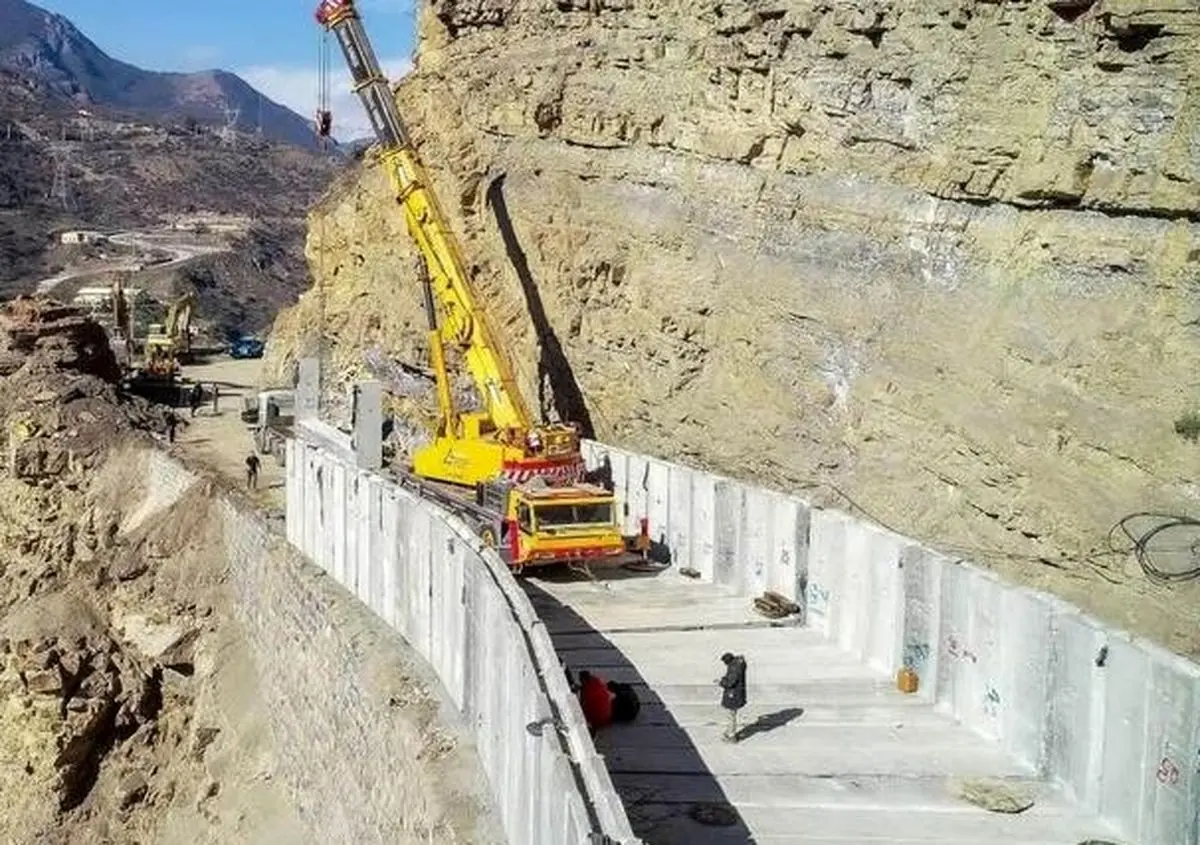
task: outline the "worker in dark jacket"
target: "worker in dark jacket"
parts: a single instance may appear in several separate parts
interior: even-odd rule
[[[607,684],[608,689],[612,695],[612,716],[613,722],[633,722],[640,711],[640,702],[632,685],[627,683],[609,680]]]
[[[722,655],[721,659],[726,668],[724,676],[716,681],[723,689],[721,705],[728,712],[728,724],[723,736],[724,741],[738,742],[737,713],[747,702],[746,660],[743,656],[727,652]]]

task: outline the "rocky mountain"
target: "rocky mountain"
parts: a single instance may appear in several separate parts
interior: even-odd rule
[[[111,107],[145,118],[189,118],[224,126],[235,113],[238,129],[254,131],[261,125],[265,137],[306,147],[317,145],[310,120],[263,96],[236,75],[218,69],[191,73],[164,73],[144,70],[108,56],[64,17],[21,0],[0,0],[0,67],[37,78],[79,105]]]
[[[308,208],[342,165],[340,159],[289,144],[204,126],[186,119],[153,121],[95,106],[82,118],[74,101],[37,77],[0,69],[0,297],[29,291],[36,280],[53,275],[83,259],[80,248],[59,245],[55,234],[63,229],[82,228],[155,230],[184,214],[234,215],[251,220],[248,230],[228,236],[221,250],[166,271],[147,271],[129,281],[166,298],[184,289],[196,290],[201,300],[200,320],[218,336],[258,331],[269,324],[279,306],[292,302],[308,280],[302,258],[303,220]],[[102,276],[93,276],[93,283],[106,283]]]
[[[1198,591],[1153,587],[1108,541],[1109,526],[1133,511],[1188,512],[1199,497],[1196,447],[1174,431],[1175,420],[1200,404],[1200,96],[1200,10],[1192,0],[895,0],[888,2],[801,0],[559,0],[438,0],[422,10],[417,68],[397,94],[472,264],[482,295],[511,343],[529,399],[591,425],[604,440],[783,487],[856,512],[1072,600],[1183,651],[1196,649]],[[319,287],[278,320],[269,353],[278,371],[314,344],[318,326],[338,342],[332,360],[347,374],[366,369],[374,348],[416,363],[424,356],[419,290],[405,228],[378,168],[368,165],[314,214],[307,251]]]

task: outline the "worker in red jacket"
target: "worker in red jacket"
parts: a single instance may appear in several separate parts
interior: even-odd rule
[[[579,674],[580,688],[579,692],[582,709],[590,729],[594,732],[597,728],[608,726],[612,721],[612,693],[603,679],[583,669]]]

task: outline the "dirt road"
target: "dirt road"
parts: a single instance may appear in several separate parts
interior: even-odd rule
[[[170,253],[172,259],[159,264],[149,265],[149,269],[158,270],[167,269],[205,255],[228,251],[228,247],[191,243],[181,240],[178,233],[170,234],[147,232],[118,232],[108,236],[109,242],[148,253],[159,251]],[[138,256],[128,256],[97,266],[65,270],[54,276],[36,282],[36,294],[50,294],[67,281],[121,271],[135,272],[146,268],[146,259]]]
[[[213,468],[240,485],[246,484],[246,458],[255,451],[250,428],[239,418],[244,397],[256,394],[262,359],[235,360],[221,355],[205,363],[183,367],[183,375],[189,380],[202,383],[208,391],[215,385],[218,392],[216,411],[211,401],[199,408],[193,418],[187,409],[179,409],[186,424],[179,429],[176,440],[178,447],[187,454]],[[285,506],[284,471],[270,456],[261,456],[257,490],[250,493],[262,509],[278,514]]]

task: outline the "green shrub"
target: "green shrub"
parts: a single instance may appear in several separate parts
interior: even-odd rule
[[[1200,412],[1194,411],[1189,411],[1174,422],[1174,431],[1181,437],[1192,442],[1196,442],[1200,437]]]

